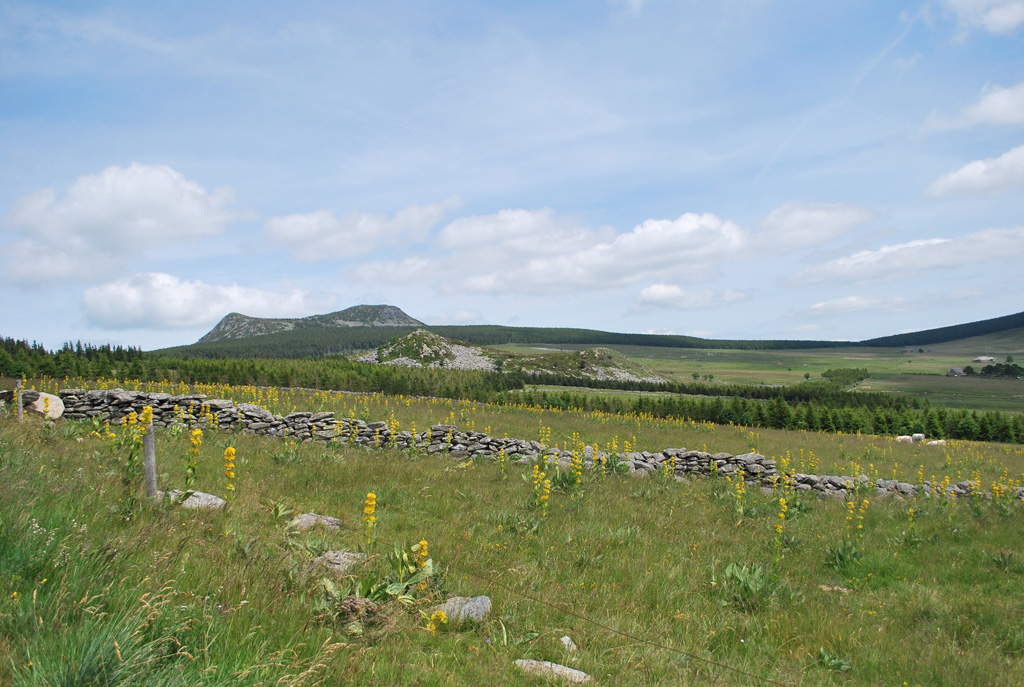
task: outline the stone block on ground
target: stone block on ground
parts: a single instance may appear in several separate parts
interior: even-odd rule
[[[63,401],[57,396],[51,394],[40,392],[35,400],[25,405],[25,409],[43,415],[52,421],[61,418],[64,412],[65,408]]]
[[[318,525],[331,530],[338,530],[342,523],[336,518],[313,513],[303,513],[292,520],[288,525],[293,529],[299,531],[306,531]]]
[[[486,596],[479,596],[470,598],[457,596],[448,599],[443,603],[433,608],[432,611],[443,611],[450,622],[454,623],[466,621],[482,621],[489,612],[491,607],[491,599]]]
[[[582,671],[546,661],[540,661],[528,659],[517,659],[514,664],[528,674],[540,676],[556,680],[564,680],[571,683],[585,683],[591,681],[591,676]]]
[[[368,557],[363,553],[344,551],[327,551],[323,555],[316,558],[313,561],[314,566],[322,566],[330,573],[338,577],[343,577],[347,575],[354,569],[366,561]]]
[[[194,491],[189,497],[179,504],[181,507],[191,509],[213,509],[211,510],[223,509],[227,503],[224,499],[214,495],[198,491]],[[177,490],[171,490],[168,495],[173,503],[177,503],[184,492]]]

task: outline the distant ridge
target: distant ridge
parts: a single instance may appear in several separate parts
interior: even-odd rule
[[[337,312],[300,318],[256,318],[237,313],[230,313],[196,343],[209,343],[233,339],[240,339],[300,329],[322,329],[360,327],[412,327],[425,326],[422,322],[411,317],[399,308],[391,305],[358,305]]]
[[[877,347],[923,346],[990,334],[1024,327],[1024,311],[1020,313],[968,323],[876,338],[859,342],[859,345]]]
[[[664,347],[750,350],[789,350],[851,346],[884,347],[917,347],[1018,330],[1024,335],[1024,312],[975,322],[876,338],[863,341],[779,340],[718,340],[676,335],[633,334],[574,328],[514,327],[494,325],[430,326],[410,317],[397,307],[388,305],[360,305],[337,312],[296,319],[255,318],[232,312],[195,344],[155,350],[149,353],[171,357],[198,358],[294,358],[346,354],[374,349],[417,328],[422,328],[444,337],[479,346],[498,346],[504,344],[553,344],[588,347],[626,345]]]

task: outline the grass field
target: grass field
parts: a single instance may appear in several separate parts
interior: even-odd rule
[[[826,370],[838,368],[865,368],[872,378],[860,385],[860,389],[914,395],[937,404],[960,408],[1024,412],[1024,380],[970,379],[945,377],[950,368],[970,365],[973,358],[979,355],[994,355],[1001,362],[1008,356],[1024,360],[1024,330],[1017,330],[925,347],[923,352],[888,348],[857,347],[798,350],[753,350],[690,349],[635,346],[610,346],[668,381],[690,382],[694,373],[703,379],[710,375],[716,382],[746,384],[786,385],[800,382],[808,375],[816,377]],[[585,346],[554,345],[535,347],[513,344],[499,348],[520,354],[540,355],[557,350],[579,350]],[[981,365],[973,364],[980,372]]]
[[[648,367],[668,380],[687,381],[695,372],[700,375],[713,374],[716,380],[740,383],[786,384],[803,380],[805,372],[816,377],[829,368],[865,368],[874,376],[909,374],[945,375],[951,367],[961,367],[971,364],[971,358],[952,350],[946,351],[928,349],[923,353],[905,353],[900,350],[862,347],[794,350],[765,350],[682,349],[636,346],[612,346],[611,348]],[[548,346],[537,348],[516,344],[499,347],[505,350],[542,354],[547,350],[581,350],[583,346]]]
[[[860,390],[882,391],[912,395],[930,400],[933,404],[966,409],[1024,412],[1024,380],[990,379],[975,377],[948,378],[929,375],[899,375],[891,377],[871,378],[857,385]]]
[[[1019,534],[1024,517],[1020,502],[856,500],[852,516],[843,502],[745,490],[722,480],[675,481],[586,473],[580,486],[553,490],[546,507],[538,507],[525,467],[470,462],[346,446],[306,445],[229,433],[205,435],[198,457],[197,489],[224,494],[222,455],[227,445],[236,448],[236,499],[219,514],[142,506],[125,522],[124,452],[89,434],[92,425],[62,422],[49,429],[35,418],[19,427],[8,412],[0,423],[0,685],[79,684],[134,685],[550,685],[513,668],[515,658],[550,660],[584,670],[600,685],[750,685],[778,683],[800,685],[1017,685],[1024,670],[1024,569]],[[461,423],[492,424],[492,433],[549,425],[555,437],[573,428],[589,440],[636,430],[642,446],[708,443],[710,448],[739,450],[752,440],[772,451],[842,450],[908,466],[925,455],[883,439],[766,432],[751,437],[738,428],[695,428],[579,415],[451,404]],[[327,549],[365,550],[372,558],[360,574],[369,581],[395,580],[388,558],[396,541],[405,549],[423,538],[438,572],[405,603],[381,600],[353,626],[345,604],[335,604],[309,563]],[[432,605],[452,594],[491,596],[492,612],[480,625],[426,629]],[[955,444],[945,452],[953,470],[1021,468],[1022,456],[1002,446]],[[161,486],[182,486],[189,435],[163,430],[157,436]],[[355,412],[397,411],[404,419],[444,414],[445,407],[378,397],[360,400]],[[324,513],[342,519],[343,530],[297,533],[286,527],[291,511]],[[376,494],[376,524],[369,532],[361,518],[367,493]],[[345,399],[280,396],[273,403],[343,403]],[[580,650],[570,655],[558,638],[569,634]],[[779,497],[787,498],[787,518],[779,519]],[[338,580],[336,587],[351,591],[355,580]]]

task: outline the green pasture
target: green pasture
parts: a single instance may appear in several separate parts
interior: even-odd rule
[[[950,377],[930,375],[911,375],[906,374],[887,377],[873,377],[858,384],[858,390],[869,391],[880,391],[917,396],[934,404],[957,408],[1019,412],[1024,412],[1024,380],[1008,379],[992,379],[977,377]]]
[[[1024,359],[1024,328],[1017,328],[983,336],[973,337],[926,346],[926,350],[942,355],[958,356],[963,359],[969,360],[982,355],[992,356],[1002,361],[1009,355],[1017,359]]]
[[[584,670],[596,685],[975,685],[1016,686],[1024,669],[1024,555],[1019,536],[1024,519],[1022,504],[1008,499],[945,501],[856,498],[851,512],[842,501],[702,479],[684,482],[587,471],[576,484],[546,468],[555,485],[545,507],[537,505],[528,467],[337,445],[309,445],[232,433],[206,433],[199,452],[196,488],[224,495],[223,451],[235,447],[235,497],[224,512],[187,511],[168,503],[140,507],[125,518],[126,490],[139,490],[138,474],[125,483],[126,454],[91,433],[91,424],[62,421],[49,428],[34,417],[19,427],[8,412],[0,419],[0,685],[208,685],[547,685],[513,667],[519,657],[550,661]],[[715,448],[759,442],[768,450],[817,446],[914,463],[922,449],[894,445],[887,440],[780,432],[749,436],[739,428],[686,429],[635,423],[641,444],[703,440]],[[428,542],[433,574],[402,601],[383,595],[367,608],[351,601],[359,585],[397,581],[391,556],[422,540]],[[632,429],[606,418],[455,407],[468,420],[519,430],[527,418],[550,424],[555,435],[574,427],[587,437]],[[450,595],[482,595],[493,600],[489,617],[476,625],[428,624],[433,606]],[[182,487],[189,442],[187,432],[157,431],[160,486]],[[364,550],[372,559],[353,575],[325,584],[312,559],[327,550]],[[944,450],[953,466],[1021,461],[999,446],[956,444]],[[301,511],[340,518],[342,529],[296,532],[287,523]],[[413,411],[400,399],[379,399],[359,409]],[[377,495],[373,529],[362,521],[366,495]],[[579,648],[571,654],[559,640],[567,634]]]
[[[1024,411],[1024,385],[1018,380],[947,378],[948,369],[972,365],[978,372],[983,365],[970,362],[979,355],[992,355],[1001,363],[1008,355],[1024,361],[1024,330],[1019,329],[990,335],[907,350],[890,348],[856,347],[798,350],[737,350],[669,348],[638,346],[609,346],[668,381],[692,381],[695,372],[703,381],[711,375],[716,382],[743,384],[785,385],[801,382],[808,374],[812,379],[828,369],[843,368],[865,368],[872,377],[857,386],[861,389],[914,395],[933,403],[952,407],[1017,412]],[[512,344],[499,347],[505,351],[534,356],[581,349],[586,346]]]
[[[970,359],[954,353],[924,352],[905,353],[901,350],[864,347],[787,350],[763,350],[690,349],[635,346],[610,346],[631,359],[649,368],[664,379],[687,382],[695,372],[702,377],[709,374],[724,382],[752,384],[787,384],[803,380],[806,373],[814,377],[829,369],[854,367],[867,369],[872,375],[921,374],[945,375],[950,368],[970,364]],[[558,350],[581,350],[584,346],[552,346],[534,347],[514,343],[499,348],[521,354],[540,355]]]

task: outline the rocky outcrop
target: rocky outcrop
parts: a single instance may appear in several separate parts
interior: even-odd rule
[[[423,432],[393,431],[385,421],[369,422],[353,418],[336,418],[333,412],[295,412],[282,416],[250,403],[237,404],[227,399],[208,399],[204,394],[178,395],[134,391],[66,389],[58,392],[65,405],[65,419],[99,419],[118,424],[133,410],[139,414],[146,405],[152,407],[155,427],[180,423],[189,427],[201,426],[210,429],[239,430],[247,433],[290,438],[303,442],[340,442],[372,448],[391,448],[446,455],[459,460],[504,458],[524,465],[539,460],[563,470],[570,469],[574,453],[526,439],[489,436],[483,432],[459,430],[455,425],[438,424]],[[770,488],[787,486],[824,497],[847,498],[852,493],[908,497],[937,494],[938,486],[926,481],[919,485],[883,479],[870,480],[867,476],[780,474],[775,460],[754,452],[736,455],[675,448],[654,452],[607,453],[587,446],[577,457],[586,469],[601,469],[641,476],[670,474],[679,479],[692,475],[713,477],[726,476]],[[958,497],[979,493],[979,487],[966,481],[947,487],[947,496]],[[1011,495],[1024,500],[1024,487],[1014,487]]]
[[[418,329],[410,334],[397,338],[373,351],[357,358],[358,361],[376,364],[420,367],[492,371],[497,369],[497,364],[491,359],[483,348],[450,340],[422,329]]]
[[[207,343],[229,339],[239,339],[297,329],[314,329],[352,327],[410,327],[423,326],[423,323],[409,316],[396,306],[388,305],[359,305],[341,311],[301,318],[260,318],[247,316],[239,313],[229,313],[209,332],[200,339],[198,343]]]

